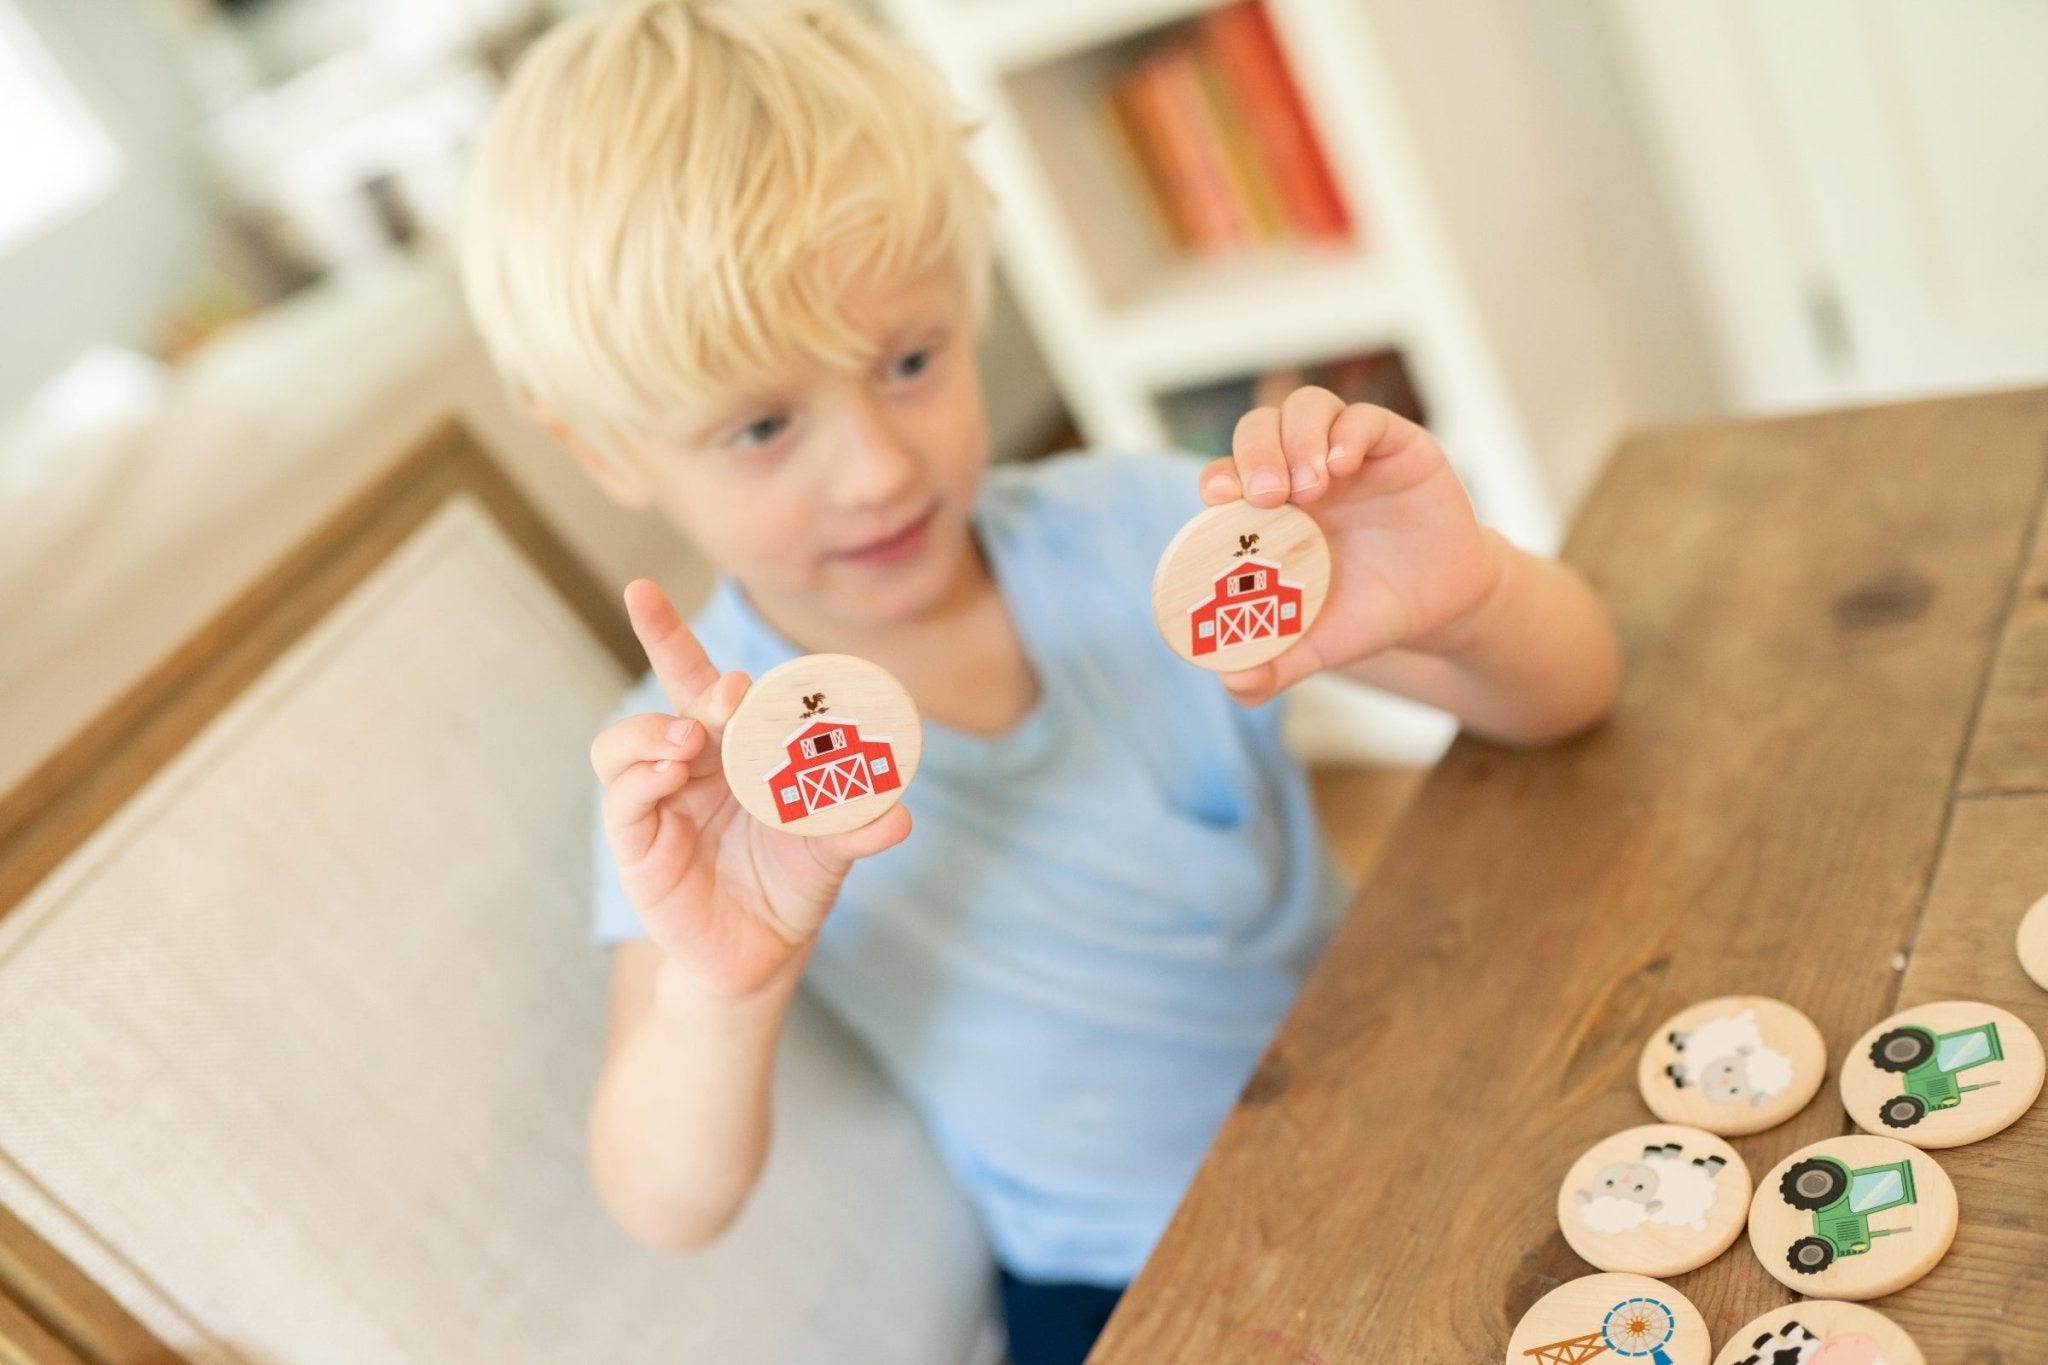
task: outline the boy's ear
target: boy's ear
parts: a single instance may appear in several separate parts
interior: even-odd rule
[[[639,471],[609,458],[586,441],[558,416],[538,403],[529,403],[528,410],[533,419],[573,456],[613,502],[629,510],[641,510],[649,505],[651,494]]]

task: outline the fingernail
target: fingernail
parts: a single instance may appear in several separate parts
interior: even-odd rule
[[[693,722],[679,718],[666,728],[665,736],[671,744],[680,746],[688,736]]]
[[[1263,470],[1253,475],[1250,484],[1250,491],[1255,494],[1262,494],[1282,491],[1284,485],[1278,474],[1269,470]]]
[[[1228,486],[1228,480],[1219,476],[1210,479],[1203,484],[1201,492],[1205,498],[1220,493]]]
[[[661,759],[656,762],[655,767],[655,771],[664,773],[670,771],[674,765],[674,760],[666,759]]]
[[[1294,467],[1292,474],[1292,487],[1294,491],[1306,491],[1315,487],[1320,481],[1317,472],[1313,466],[1303,465]]]
[[[1332,445],[1327,452],[1326,463],[1333,468],[1337,467],[1341,461],[1347,458],[1347,452],[1340,445]]]

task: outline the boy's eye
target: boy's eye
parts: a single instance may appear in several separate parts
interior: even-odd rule
[[[739,430],[736,438],[742,446],[756,446],[765,444],[773,439],[787,424],[787,417],[782,414],[775,414],[757,419]]]
[[[897,361],[898,375],[903,378],[915,378],[929,368],[933,351],[930,346],[908,353]]]

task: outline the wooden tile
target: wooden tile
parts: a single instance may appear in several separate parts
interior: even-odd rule
[[[1815,1096],[1827,1074],[1825,1042],[1814,1022],[1785,1002],[1757,996],[1727,996],[1693,1005],[1653,1029],[1638,1061],[1637,1084],[1650,1111],[1668,1123],[1688,1124],[1726,1137],[1762,1132],[1794,1116]]]
[[[762,823],[797,835],[820,836],[858,828],[879,817],[899,801],[913,778],[921,756],[921,725],[913,702],[893,677],[876,665],[850,655],[817,654],[785,662],[754,680],[725,729],[720,750],[727,781],[740,803]]]
[[[1712,1261],[1736,1241],[1741,1232],[1751,1193],[1750,1176],[1739,1154],[1719,1137],[1695,1128],[1664,1124],[1631,1128],[1595,1144],[1572,1165],[1560,1187],[1557,1204],[1560,1227],[1573,1250],[1598,1269],[1663,1278],[1683,1273]]]
[[[1903,1329],[1875,1310],[1858,1303],[1818,1300],[1792,1304],[1767,1313],[1738,1329],[1715,1359],[1714,1365],[1842,1365],[1927,1365],[1923,1354]]]
[[[1824,1140],[1788,1155],[1758,1180],[1748,1226],[1750,1246],[1765,1270],[1795,1292],[1822,1298],[1861,1300],[1888,1295],[1922,1278],[1939,1263],[1953,1242],[1959,1220],[1955,1188],[1933,1155],[1891,1138],[1855,1135]]]
[[[2040,1041],[2023,1021],[2009,1011],[1980,1002],[1947,1001],[1920,1005],[1887,1017],[1851,1044],[1843,1059],[1840,1085],[1841,1101],[1858,1128],[1932,1149],[1956,1147],[1984,1139],[2016,1122],[2036,1103],[2048,1068]]]
[[[1505,1358],[1507,1365],[1575,1365],[1611,1354],[1616,1358],[1666,1362],[1670,1365],[1708,1365],[1711,1347],[1708,1330],[1697,1309],[1682,1295],[1655,1280],[1632,1274],[1599,1274],[1563,1284],[1530,1307],[1510,1337]]]
[[[1329,592],[1330,551],[1319,527],[1307,513],[1289,503],[1265,510],[1240,501],[1205,509],[1178,532],[1163,551],[1152,584],[1154,619],[1171,648],[1190,663],[1219,672],[1249,668],[1271,659],[1292,645],[1316,618]]]
[[[2023,918],[2016,937],[2016,950],[2022,967],[2029,977],[2044,989],[2048,991],[2048,895],[2035,902]]]

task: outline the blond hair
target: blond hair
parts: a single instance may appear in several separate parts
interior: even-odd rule
[[[846,311],[849,280],[894,280],[941,267],[955,270],[977,332],[987,312],[992,196],[967,160],[964,124],[939,73],[913,49],[831,0],[638,0],[561,23],[525,56],[472,162],[459,246],[469,307],[499,369],[520,399],[540,405],[614,458],[622,440],[652,433],[679,406],[771,386],[804,357],[844,367],[869,358],[860,320]]]

